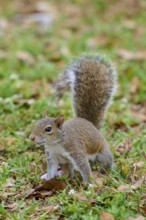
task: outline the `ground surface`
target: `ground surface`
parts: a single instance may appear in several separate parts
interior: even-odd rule
[[[146,165],[146,64],[146,30],[145,26],[146,16],[146,1],[125,0],[121,1],[109,0],[104,1],[96,0],[54,1],[39,2],[35,1],[8,1],[1,2],[0,11],[0,133],[0,219],[10,219],[21,220],[34,219],[38,220],[51,219],[78,219],[89,220],[102,219],[107,220],[144,219],[146,212],[146,189],[145,185]],[[69,193],[65,190],[44,199],[37,199],[24,200],[27,190],[41,183],[40,177],[46,170],[45,156],[42,148],[34,146],[28,139],[33,123],[40,118],[42,110],[47,110],[49,115],[54,116],[61,112],[67,118],[73,117],[69,98],[67,94],[57,105],[52,94],[52,82],[56,77],[58,73],[70,59],[85,52],[96,52],[106,54],[116,65],[119,76],[119,87],[113,103],[108,112],[103,131],[109,142],[115,158],[115,170],[109,175],[98,175],[97,182],[99,187],[84,189],[78,182],[73,186],[68,183],[68,190],[75,189]],[[52,20],[50,23],[50,15]]]

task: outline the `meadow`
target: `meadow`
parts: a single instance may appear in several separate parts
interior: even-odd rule
[[[47,219],[92,220],[98,219],[103,220],[144,220],[146,215],[146,30],[145,26],[146,16],[146,1],[125,0],[121,1],[111,0],[79,0],[45,1],[25,0],[21,1],[15,0],[7,0],[0,3],[0,121],[0,220],[7,220],[43,220]],[[25,199],[28,190],[42,183],[40,176],[46,172],[46,165],[44,149],[39,146],[35,146],[28,138],[34,124],[41,116],[45,109],[49,116],[55,116],[60,113],[64,115],[66,119],[73,117],[70,94],[66,92],[62,98],[56,102],[53,85],[59,73],[72,59],[84,53],[99,53],[104,54],[115,64],[118,75],[118,86],[116,94],[106,116],[105,122],[102,128],[102,132],[107,139],[115,158],[115,168],[111,173],[104,175],[97,173],[96,177],[97,187],[84,188],[81,182],[76,177],[73,186],[66,177],[67,187],[63,190],[41,199]]]

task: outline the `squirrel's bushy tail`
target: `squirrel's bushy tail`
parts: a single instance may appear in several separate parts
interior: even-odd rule
[[[73,61],[63,72],[60,77],[60,81],[57,85],[57,90],[60,91],[64,88],[70,86],[72,90],[73,98],[73,105],[76,116],[79,117],[84,118],[91,122],[99,129],[102,122],[105,112],[110,102],[114,92],[116,84],[116,72],[112,64],[108,61],[101,55],[84,55]]]

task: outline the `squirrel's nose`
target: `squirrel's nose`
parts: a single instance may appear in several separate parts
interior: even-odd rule
[[[33,141],[35,140],[35,135],[31,134],[30,134],[29,138]]]

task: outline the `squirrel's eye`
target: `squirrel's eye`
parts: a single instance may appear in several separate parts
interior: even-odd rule
[[[45,129],[46,132],[51,132],[52,128],[51,126],[47,126]]]

